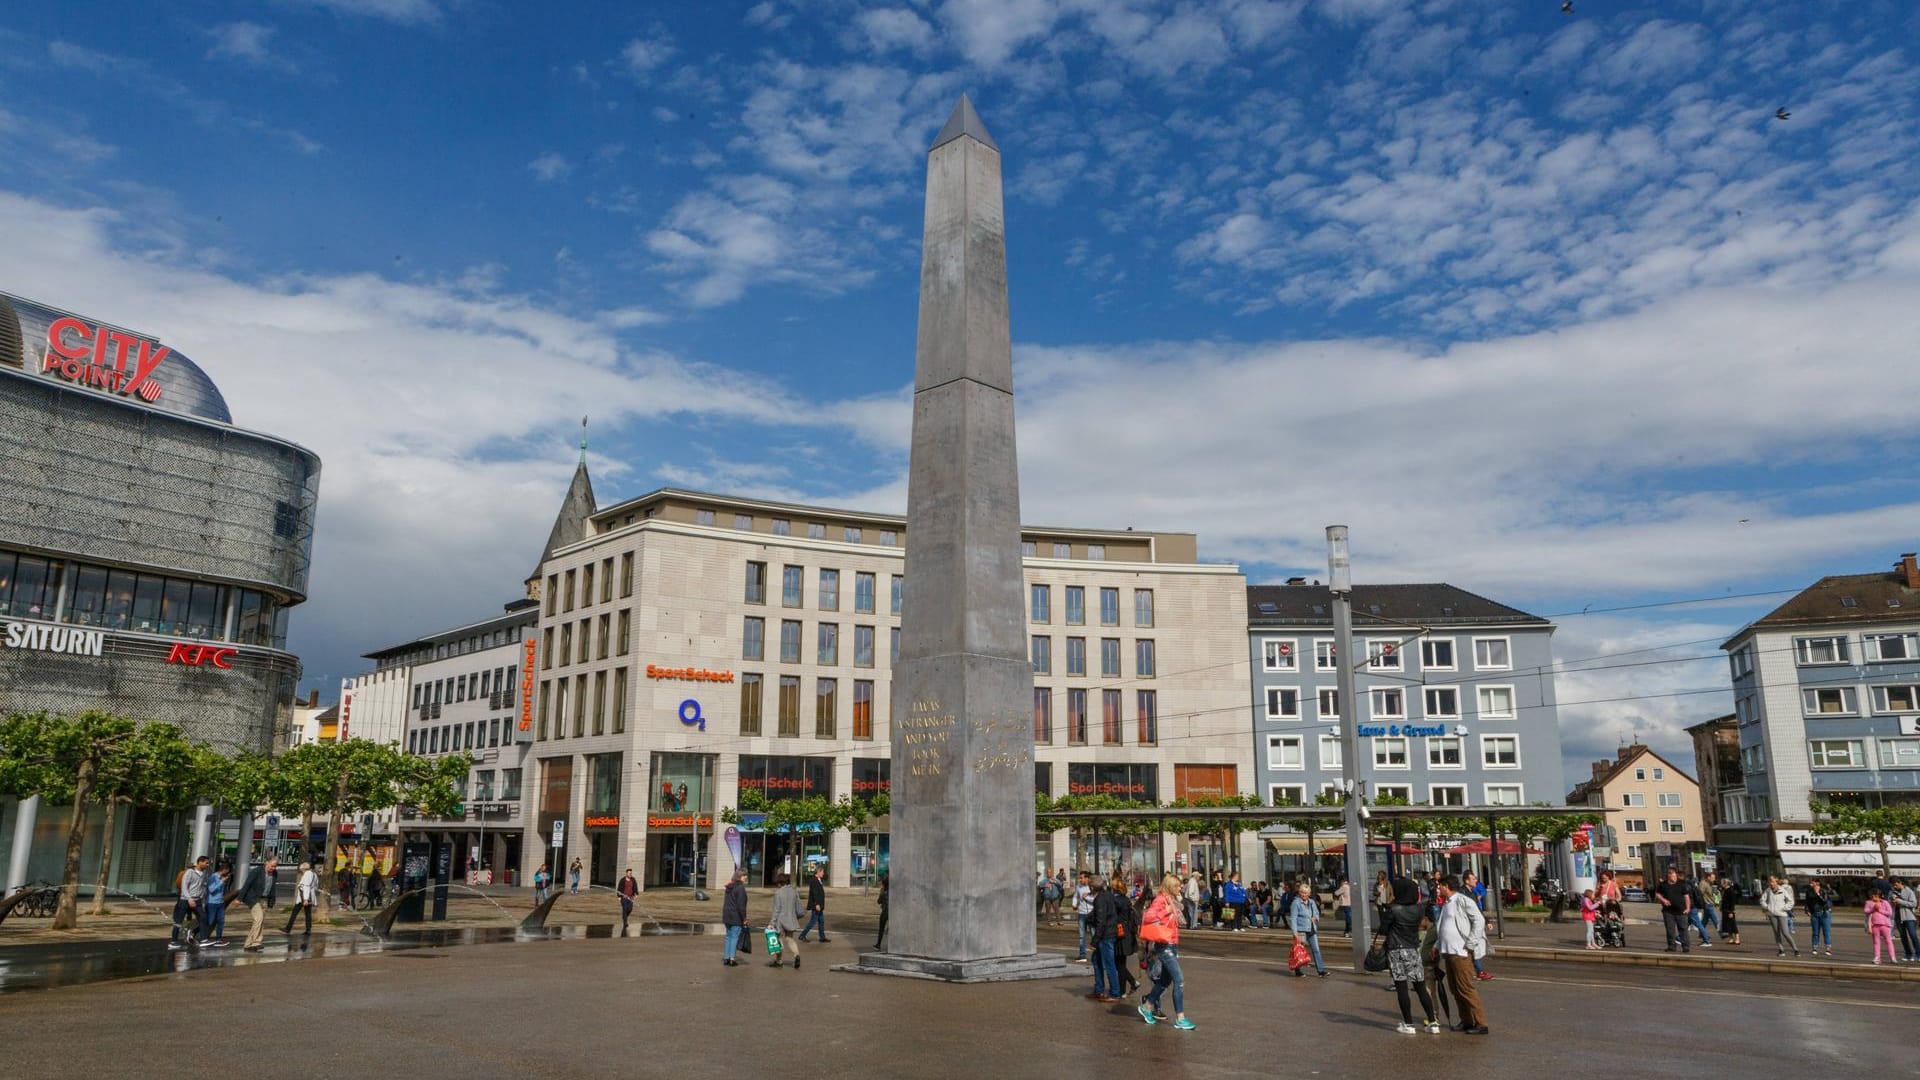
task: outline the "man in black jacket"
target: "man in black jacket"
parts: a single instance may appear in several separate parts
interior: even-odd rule
[[[1691,952],[1687,935],[1688,915],[1692,908],[1690,883],[1681,881],[1676,870],[1669,867],[1663,881],[1654,887],[1653,894],[1661,907],[1667,938],[1666,952],[1674,952],[1677,946],[1680,952]]]
[[[824,943],[830,941],[824,921],[824,867],[817,867],[808,882],[808,920],[798,936],[799,940],[805,942],[811,929],[818,925],[820,935],[820,941]]]
[[[1092,918],[1095,947],[1094,965],[1095,984],[1093,992],[1087,995],[1088,999],[1105,1003],[1119,1001],[1120,987],[1116,963],[1116,942],[1125,917],[1126,899],[1096,877]]]
[[[248,951],[262,951],[266,910],[273,905],[277,871],[277,859],[269,855],[263,866],[257,863],[250,866],[240,889],[234,893],[229,903],[240,903],[248,907],[250,919],[249,930],[243,950]]]
[[[726,933],[723,955],[723,964],[727,966],[740,966],[736,955],[740,944],[746,934],[748,898],[743,871],[736,869],[723,893],[723,923]]]

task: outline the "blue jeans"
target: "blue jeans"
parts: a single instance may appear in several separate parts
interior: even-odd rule
[[[722,959],[730,961],[736,958],[739,945],[745,931],[745,926],[727,926]]]
[[[1317,930],[1298,934],[1296,938],[1304,943],[1310,952],[1316,972],[1323,974],[1326,970],[1322,958],[1317,938]]]
[[[1094,959],[1095,993],[1118,998],[1121,989],[1115,962],[1113,939],[1103,939],[1098,942]]]
[[[1163,994],[1169,985],[1173,989],[1173,1007],[1176,1014],[1184,1013],[1183,979],[1178,960],[1177,946],[1169,945],[1161,948],[1156,954],[1161,964],[1161,975],[1154,981],[1152,990],[1143,997],[1143,1002],[1157,1011]]]
[[[1694,908],[1687,913],[1688,924],[1699,934],[1701,943],[1705,945],[1710,944],[1710,938],[1705,926],[1705,921],[1702,909]]]
[[[805,940],[809,932],[815,927],[819,927],[820,939],[824,941],[828,940],[823,911],[814,909],[810,914],[809,919],[799,934],[800,940]]]
[[[1831,911],[1809,915],[1811,930],[1811,947],[1819,947],[1824,937],[1826,947],[1830,950],[1832,946],[1831,929]]]
[[[1083,959],[1087,957],[1087,942],[1091,929],[1087,915],[1078,915],[1078,951],[1076,959]]]
[[[214,904],[210,902],[202,906],[205,910],[201,934],[202,940],[224,940],[224,931],[226,908],[225,904]]]
[[[1905,953],[1910,960],[1920,956],[1920,925],[1913,920],[1902,920],[1897,923],[1898,936]]]
[[[1717,906],[1710,904],[1706,904],[1701,909],[1705,922],[1718,930],[1720,926],[1720,919]]]

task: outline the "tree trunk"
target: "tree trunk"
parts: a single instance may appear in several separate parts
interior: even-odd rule
[[[113,834],[119,800],[109,798],[104,807],[103,840],[95,891],[89,914],[96,916],[105,914],[107,889],[113,860]]]
[[[75,928],[77,924],[77,892],[89,797],[94,784],[96,761],[90,756],[82,759],[77,772],[74,801],[63,868],[62,882],[52,928],[62,930]]]
[[[340,809],[336,806],[329,811],[326,838],[321,871],[316,875],[319,886],[316,890],[317,917],[324,922],[331,921],[331,910],[335,889],[335,869],[339,840]]]
[[[1887,834],[1883,832],[1874,834],[1882,861],[1882,867],[1889,879],[1894,876],[1890,861],[1889,844]]]

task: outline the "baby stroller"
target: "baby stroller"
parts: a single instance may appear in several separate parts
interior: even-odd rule
[[[1595,931],[1596,942],[1603,948],[1624,948],[1626,944],[1625,923],[1619,904],[1610,900],[1601,906],[1596,922]]]

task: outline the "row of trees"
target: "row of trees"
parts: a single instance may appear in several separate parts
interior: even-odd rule
[[[0,720],[0,794],[71,806],[59,900],[53,926],[64,929],[76,925],[82,849],[92,808],[103,809],[104,827],[92,913],[102,913],[112,865],[115,819],[123,806],[181,809],[208,802],[240,810],[269,809],[310,822],[323,814],[329,817],[321,875],[329,883],[338,850],[340,824],[358,813],[412,805],[431,818],[458,814],[470,761],[463,753],[432,760],[406,755],[394,745],[359,740],[303,745],[275,758],[251,752],[225,752],[189,740],[179,726],[157,722],[146,723],[91,710],[76,716],[15,713]],[[332,889],[321,888],[322,904]]]

